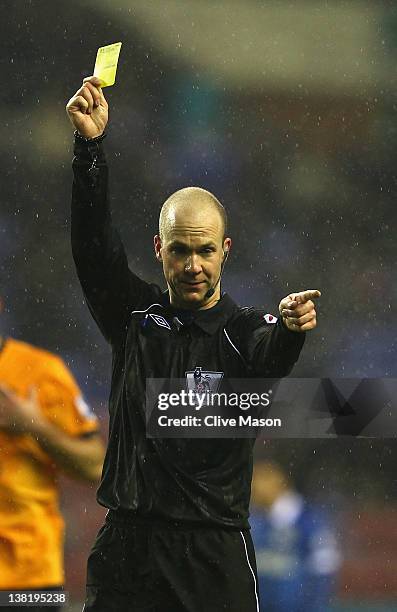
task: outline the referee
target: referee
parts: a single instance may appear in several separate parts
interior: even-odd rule
[[[161,209],[158,234],[154,239],[155,256],[162,264],[168,292],[141,279],[130,270],[119,235],[113,227],[108,202],[108,171],[102,142],[108,119],[108,106],[97,78],[89,76],[67,105],[67,112],[75,129],[74,176],[72,203],[72,248],[79,278],[91,313],[112,348],[113,360],[108,447],[97,501],[109,509],[104,526],[100,529],[88,560],[85,612],[253,612],[259,610],[255,555],[249,531],[248,514],[252,468],[253,439],[151,439],[146,437],[144,404],[146,378],[192,378],[201,382],[219,374],[226,378],[265,377],[278,378],[289,374],[304,344],[304,332],[317,326],[313,299],[320,296],[319,290],[290,294],[279,303],[280,319],[249,308],[239,308],[228,295],[220,293],[220,278],[230,247],[225,210],[212,193],[197,187],[184,188],[170,196]]]

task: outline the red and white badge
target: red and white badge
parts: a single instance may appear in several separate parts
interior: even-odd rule
[[[269,324],[275,324],[277,321],[277,317],[271,314],[265,314],[264,317],[265,321]]]

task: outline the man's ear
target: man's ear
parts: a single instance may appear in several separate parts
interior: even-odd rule
[[[161,245],[161,240],[159,235],[155,235],[154,238],[154,248],[156,259],[161,262],[162,260],[161,251],[162,243]]]
[[[228,237],[224,239],[223,245],[224,259],[228,256],[231,248],[232,242],[232,241],[230,237]]]

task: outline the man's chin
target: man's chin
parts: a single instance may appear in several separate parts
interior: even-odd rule
[[[206,296],[208,289],[206,286],[205,288],[201,288],[196,290],[190,289],[182,289],[179,294],[181,301],[187,305],[196,306],[203,304],[206,300]]]
[[[200,290],[202,291],[192,291],[182,292],[182,299],[187,302],[201,302],[205,301],[206,291]]]

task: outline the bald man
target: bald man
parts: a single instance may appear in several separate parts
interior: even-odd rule
[[[105,524],[100,530],[88,560],[85,612],[220,612],[251,612],[259,610],[255,557],[249,532],[248,513],[252,467],[253,438],[202,439],[147,437],[145,407],[146,379],[185,379],[186,388],[195,393],[218,390],[223,379],[287,376],[298,358],[307,331],[317,326],[313,299],[321,294],[316,289],[290,294],[279,303],[280,318],[251,308],[239,308],[227,294],[221,294],[220,279],[231,246],[225,210],[213,194],[196,186],[182,189],[171,195],[161,209],[158,234],[154,237],[154,253],[163,268],[167,291],[145,281],[130,271],[119,235],[113,227],[107,197],[108,173],[103,144],[108,117],[108,106],[98,79],[89,76],[67,105],[67,112],[75,130],[74,180],[72,202],[72,248],[78,274],[89,308],[113,352],[112,386],[109,404],[110,418],[109,441],[100,488],[97,495],[98,502],[109,509]]]

